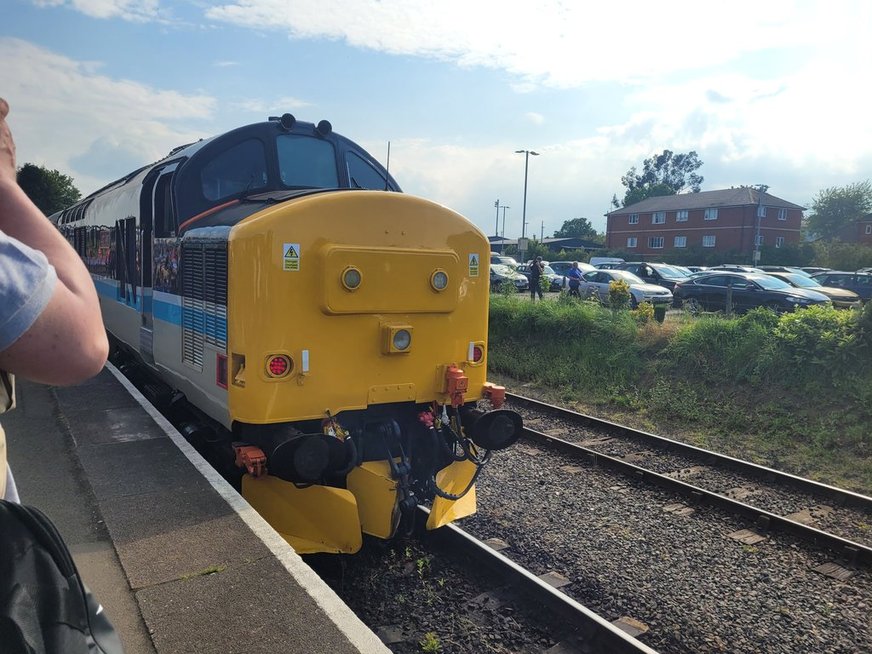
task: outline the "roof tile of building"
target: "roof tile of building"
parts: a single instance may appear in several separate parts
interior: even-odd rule
[[[606,214],[607,216],[634,213],[685,210],[754,205],[758,204],[758,191],[747,188],[734,188],[730,189],[717,190],[656,197],[651,197],[629,206],[620,208]],[[767,193],[762,193],[762,205],[769,207],[799,209],[805,208]]]

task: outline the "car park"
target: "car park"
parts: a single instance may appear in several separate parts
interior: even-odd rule
[[[598,297],[601,302],[608,303],[609,297],[610,283],[614,281],[625,281],[629,286],[631,296],[630,301],[631,307],[635,308],[643,302],[648,302],[656,306],[671,305],[673,300],[672,292],[661,286],[647,283],[635,275],[625,270],[599,269],[583,273],[579,291],[583,297]]]
[[[693,313],[704,311],[726,311],[727,297],[731,297],[733,311],[740,313],[758,307],[766,307],[779,313],[814,305],[825,305],[831,302],[826,295],[809,290],[794,287],[782,280],[764,273],[748,273],[725,271],[711,271],[707,274],[691,278],[675,286],[676,301]]]
[[[519,273],[509,266],[504,264],[492,264],[490,267],[490,285],[492,291],[500,291],[506,285],[511,284],[518,291],[526,291],[529,287],[529,283],[527,277]]]
[[[563,280],[563,276],[556,273],[550,266],[546,264],[542,275],[548,284],[542,283],[542,290],[551,292],[558,291],[562,288]],[[518,266],[517,272],[524,275],[530,283],[531,279],[531,268],[532,264],[523,264]]]
[[[847,289],[859,295],[861,299],[864,303],[872,299],[872,273],[850,272],[830,270],[813,275],[812,278],[824,286]]]
[[[834,307],[847,309],[852,308],[858,308],[862,306],[861,298],[855,293],[843,288],[839,288],[823,286],[816,280],[809,277],[805,274],[772,271],[767,273],[772,276],[782,280],[797,288],[803,288],[815,291],[823,294],[829,297]]]
[[[637,262],[629,262],[619,265],[618,269],[629,271],[647,283],[659,285],[672,290],[677,283],[686,279],[688,275],[676,267],[661,263]]]

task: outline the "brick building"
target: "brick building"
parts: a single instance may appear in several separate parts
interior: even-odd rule
[[[758,213],[760,213],[760,234],[761,246],[782,247],[799,243],[803,207],[771,195],[747,187],[650,198],[607,214],[606,248],[613,250],[623,250],[651,258],[666,253],[672,253],[687,248],[703,248],[718,252],[730,252],[750,260],[754,250]]]
[[[840,240],[847,243],[854,243],[872,246],[872,214],[866,214],[863,218],[851,223],[840,230],[839,235]]]

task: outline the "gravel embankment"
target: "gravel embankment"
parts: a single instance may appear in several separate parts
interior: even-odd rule
[[[779,485],[777,481],[766,482],[752,476],[717,467],[716,463],[708,463],[701,457],[687,456],[656,447],[642,439],[618,437],[602,442],[608,436],[606,432],[588,428],[541,412],[528,409],[519,410],[509,402],[506,406],[518,410],[524,418],[525,426],[573,443],[577,443],[603,454],[618,458],[630,458],[635,465],[662,474],[670,474],[701,488],[722,494],[780,516],[786,516],[803,512],[799,519],[815,527],[863,545],[872,546],[872,516],[866,511],[854,508],[836,506],[831,500]]]

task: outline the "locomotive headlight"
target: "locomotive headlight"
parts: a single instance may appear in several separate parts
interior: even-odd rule
[[[411,333],[405,329],[400,329],[393,334],[392,342],[395,349],[399,351],[406,351],[409,347],[411,343]]]
[[[383,335],[382,346],[382,352],[385,354],[399,354],[406,353],[411,351],[412,336],[413,327],[409,325],[403,324],[382,324],[382,331]]]
[[[449,281],[447,273],[445,271],[436,269],[431,276],[430,280],[431,286],[435,291],[440,292],[444,290],[447,286]]]
[[[341,279],[343,285],[347,290],[352,291],[356,290],[360,285],[362,281],[362,276],[360,270],[352,266],[349,266],[343,271]]]

